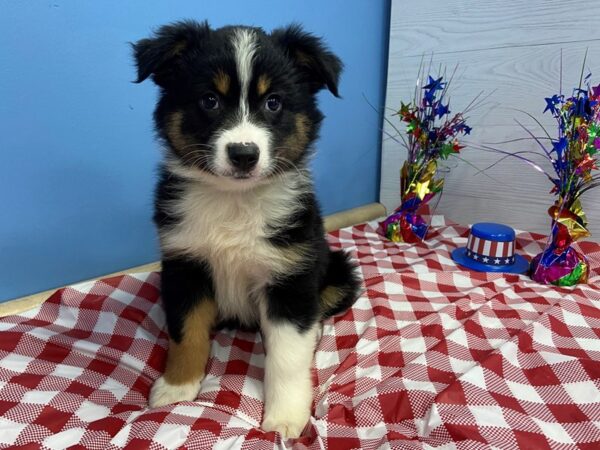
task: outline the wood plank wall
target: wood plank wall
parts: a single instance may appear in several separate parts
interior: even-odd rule
[[[428,62],[433,53],[434,68],[443,67],[449,72],[458,64],[458,69],[450,91],[451,110],[460,111],[482,90],[491,95],[481,107],[471,113],[468,122],[474,129],[467,142],[479,144],[500,142],[528,136],[514,120],[518,120],[529,127],[538,136],[542,134],[533,121],[517,109],[526,111],[536,116],[553,136],[556,132],[556,124],[548,113],[542,114],[545,105],[544,98],[558,92],[562,49],[563,90],[568,93],[579,80],[584,54],[588,51],[586,70],[592,71],[594,84],[600,83],[600,0],[509,0],[503,1],[481,0],[393,0],[392,5],[386,107],[386,116],[397,124],[398,118],[390,116],[399,108],[401,98],[404,102],[412,98],[419,66],[424,54]],[[548,179],[520,161],[507,159],[486,172],[488,176],[477,174],[477,170],[458,160],[451,161],[444,192],[437,211],[460,223],[474,223],[480,221],[495,221],[508,224],[516,228],[548,234],[549,220],[546,210],[553,203]],[[388,136],[395,133],[390,124],[384,124],[380,201],[391,211],[399,204],[399,169],[406,156],[405,149]],[[588,217],[593,240],[600,240],[600,187],[583,197],[583,205]],[[462,156],[477,167],[484,168],[500,159],[501,155],[466,147]],[[534,150],[536,144],[529,139],[509,144],[497,144],[493,146],[509,151]]]

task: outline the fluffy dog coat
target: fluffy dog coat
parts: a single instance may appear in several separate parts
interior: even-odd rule
[[[159,233],[162,255],[162,295],[170,340],[165,374],[154,383],[150,395],[150,406],[157,407],[179,401],[196,399],[210,350],[210,332],[219,322],[234,321],[244,326],[260,328],[265,345],[265,410],[261,427],[267,431],[277,431],[288,437],[298,437],[309,419],[312,397],[310,370],[321,320],[347,308],[355,300],[358,282],[346,254],[329,250],[307,163],[322,117],[316,105],[316,92],[326,87],[336,96],[341,63],[317,38],[294,25],[268,34],[258,28],[240,27],[212,28],[189,20],[162,27],[151,37],[133,45],[140,83],[150,76],[161,90],[154,116],[157,133],[166,148],[155,198],[155,222]]]

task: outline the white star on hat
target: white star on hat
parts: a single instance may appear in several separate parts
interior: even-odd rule
[[[497,259],[494,260],[495,264],[500,264],[501,260],[497,258]]]
[[[510,262],[510,258],[506,258],[508,259],[505,259],[505,264],[509,264]]]
[[[481,260],[485,263],[487,263],[489,260],[489,258],[487,257],[485,257]]]

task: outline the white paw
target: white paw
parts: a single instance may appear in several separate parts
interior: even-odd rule
[[[267,432],[274,431],[280,433],[283,439],[292,438],[299,438],[309,419],[309,414],[305,414],[303,415],[295,415],[298,417],[282,416],[266,416],[261,426],[262,429]]]
[[[195,382],[178,385],[174,385],[169,383],[161,376],[152,386],[149,398],[149,404],[151,408],[155,408],[182,401],[191,401],[195,399],[201,387],[200,380]]]

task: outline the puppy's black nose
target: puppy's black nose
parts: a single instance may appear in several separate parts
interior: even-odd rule
[[[259,158],[259,150],[257,145],[253,143],[231,143],[226,146],[229,159],[234,167],[243,171],[249,171],[256,166]]]

